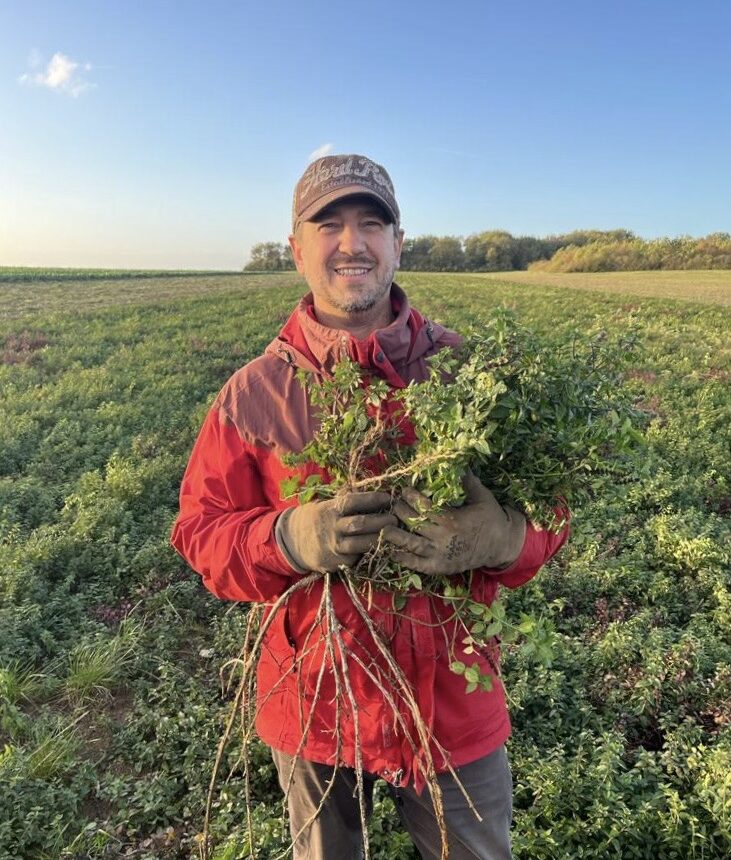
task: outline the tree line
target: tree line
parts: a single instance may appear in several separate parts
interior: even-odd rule
[[[485,231],[465,237],[427,235],[405,239],[401,257],[401,268],[408,271],[496,272],[531,269],[558,272],[630,271],[656,269],[731,269],[731,234],[724,232],[716,232],[700,238],[685,236],[673,238],[644,239],[625,229],[610,230],[579,230],[564,234],[545,237],[515,236],[506,231],[496,230]],[[253,246],[245,271],[287,271],[295,268],[290,249],[286,243],[264,242]]]

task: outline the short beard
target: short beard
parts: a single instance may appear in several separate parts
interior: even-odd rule
[[[340,311],[351,314],[365,313],[369,311],[386,295],[390,293],[392,283],[395,272],[395,267],[387,279],[385,288],[375,288],[366,294],[353,296],[349,301],[344,299],[338,300],[338,297],[329,297],[332,302]]]
[[[369,296],[365,296],[346,303],[344,302],[336,306],[340,309],[339,310],[349,313],[364,313],[372,309],[377,303],[378,297],[371,295]]]

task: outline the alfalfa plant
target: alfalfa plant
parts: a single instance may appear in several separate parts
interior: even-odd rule
[[[287,457],[295,473],[282,484],[282,498],[296,497],[301,504],[355,490],[387,490],[395,500],[406,486],[416,487],[430,502],[424,518],[465,502],[463,479],[468,470],[474,471],[500,502],[523,510],[535,525],[558,532],[565,527],[569,509],[606,490],[609,483],[631,479],[634,466],[631,452],[640,437],[635,427],[636,413],[621,391],[621,368],[630,352],[628,340],[609,342],[605,334],[571,337],[562,345],[548,344],[520,326],[509,312],[499,312],[483,330],[469,335],[457,350],[444,349],[432,358],[428,379],[395,389],[346,358],[326,376],[298,374],[319,420],[319,429],[303,450]],[[383,540],[355,566],[334,572],[314,571],[294,584],[265,610],[253,608],[241,655],[228,666],[240,680],[212,776],[201,850],[207,857],[211,803],[223,752],[238,719],[242,735],[242,758],[247,806],[250,810],[247,744],[252,737],[256,708],[254,671],[263,639],[276,614],[298,589],[322,585],[316,618],[289,673],[323,649],[297,759],[305,743],[326,675],[334,687],[336,766],[342,765],[341,720],[352,721],[355,740],[355,769],[366,855],[370,856],[367,835],[358,712],[350,680],[350,668],[356,666],[378,687],[407,743],[423,756],[423,777],[429,789],[442,839],[442,858],[449,856],[434,751],[449,761],[423,717],[410,684],[369,612],[374,592],[390,592],[394,612],[408,614],[409,595],[428,594],[449,646],[452,671],[465,677],[467,692],[490,690],[499,668],[491,661],[492,673],[482,673],[478,661],[468,665],[461,655],[489,654],[497,642],[523,640],[522,648],[550,660],[551,631],[546,619],[526,616],[511,620],[499,601],[486,605],[474,597],[475,571],[453,576],[425,577],[394,562],[389,545]],[[343,627],[333,608],[332,587],[337,582],[344,587],[371,638],[374,661],[368,662],[346,644]],[[301,467],[312,473],[302,478]],[[415,728],[410,731],[404,713]]]

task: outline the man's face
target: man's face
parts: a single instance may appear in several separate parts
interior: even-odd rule
[[[400,258],[403,233],[388,221],[383,210],[367,197],[355,197],[332,205],[321,212],[311,221],[303,222],[289,239],[298,272],[305,278],[314,296],[315,309],[338,316],[344,313],[353,319],[379,305],[388,303],[390,287]]]

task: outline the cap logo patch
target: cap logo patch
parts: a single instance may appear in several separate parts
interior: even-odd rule
[[[297,184],[293,199],[293,229],[302,220],[309,220],[326,206],[345,196],[361,193],[374,197],[386,208],[395,223],[399,223],[400,215],[392,182],[386,170],[381,166],[366,157],[357,155],[324,156],[308,166]],[[342,189],[342,193],[338,194],[338,189]]]
[[[347,178],[354,176],[363,179],[372,178],[377,184],[386,188],[393,194],[393,188],[388,178],[383,175],[378,165],[365,158],[360,158],[358,168],[353,163],[353,157],[350,156],[339,164],[328,166],[321,160],[317,161],[306,170],[298,186],[298,200],[301,200],[309,194],[314,186],[321,185],[323,192],[344,183],[333,183],[331,180]]]

